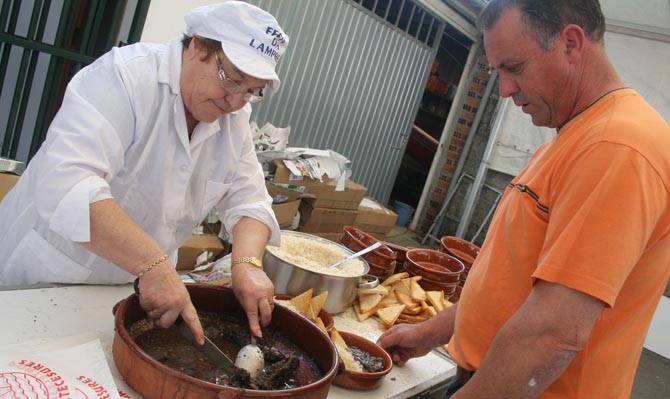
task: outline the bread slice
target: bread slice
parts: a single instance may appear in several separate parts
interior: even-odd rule
[[[436,311],[439,312],[445,309],[444,299],[444,295],[443,291],[428,291],[427,290],[426,295],[428,302],[432,304]]]
[[[381,284],[384,286],[390,286],[397,281],[409,277],[409,274],[406,272],[400,272],[402,273],[397,273],[390,276],[384,280]]]
[[[388,295],[389,291],[387,288],[381,285],[379,285],[373,288],[365,288],[359,289],[357,290],[358,294],[379,294],[383,296],[384,296]]]
[[[424,289],[418,284],[418,280],[414,279],[412,279],[410,283],[410,296],[413,301],[418,302],[425,301],[426,299],[426,293]]]
[[[399,302],[404,305],[409,306],[413,305],[414,302],[412,300],[410,296],[400,291],[396,291],[395,294]]]
[[[315,316],[318,316],[326,301],[328,296],[328,291],[324,291],[319,294],[311,298],[310,303]]]
[[[313,293],[313,289],[311,288],[299,295],[289,300],[289,301],[297,311],[300,315],[307,316],[310,303]]]
[[[315,322],[316,325],[323,331],[328,334],[328,332],[325,326],[325,325],[320,317],[316,317]]]
[[[352,371],[364,372],[364,370],[362,365],[359,361],[355,359],[348,346],[336,328],[333,328],[330,333],[331,339],[335,345],[339,355],[343,362],[346,369]]]
[[[358,303],[354,303],[354,309],[356,313],[357,318],[359,322],[363,322],[369,318],[370,316],[374,314],[379,307],[379,306],[375,307],[370,310],[366,312],[362,312]]]
[[[378,294],[364,294],[359,296],[359,301],[360,309],[362,313],[368,312],[378,306],[382,299],[382,295]]]
[[[376,313],[380,319],[387,327],[391,327],[395,322],[405,308],[404,304],[398,305],[378,309]]]

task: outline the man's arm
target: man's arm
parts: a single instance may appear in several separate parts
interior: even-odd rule
[[[466,385],[453,396],[454,399],[479,398],[500,398],[528,399],[539,397],[564,371],[589,338],[592,328],[605,306],[603,302],[591,296],[561,285],[538,280],[526,301],[520,308],[504,325],[494,339],[482,363],[473,377]]]

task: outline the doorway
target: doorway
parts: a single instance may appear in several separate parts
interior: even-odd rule
[[[455,92],[459,84],[472,45],[472,41],[455,28],[447,24],[444,31],[435,59],[432,65],[430,75],[426,83],[417,114],[414,120],[413,125],[391,193],[389,204],[402,213],[412,212],[417,207],[442,135],[448,115],[451,110]],[[399,215],[399,225],[404,226],[411,219],[411,215]]]

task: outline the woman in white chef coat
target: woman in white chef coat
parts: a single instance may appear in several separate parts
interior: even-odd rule
[[[233,235],[233,290],[247,313],[252,332],[260,337],[260,326],[270,322],[274,286],[259,265],[266,244],[279,245],[280,233],[254,150],[249,126],[251,103],[261,99],[266,85],[275,92],[281,84],[274,69],[289,40],[271,14],[244,2],[232,1],[193,9],[186,16],[186,35],[165,45],[140,43],[112,50],[81,71],[70,81],[61,107],[49,129],[46,139],[15,187],[0,205],[0,286],[26,286],[43,283],[119,284],[133,281],[138,275],[142,306],[159,326],[168,327],[181,314],[200,343],[204,342],[203,331],[194,308],[170,258],[212,208],[217,208],[224,226]]]

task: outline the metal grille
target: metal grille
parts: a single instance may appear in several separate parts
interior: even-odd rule
[[[335,150],[352,160],[353,179],[367,187],[369,195],[387,203],[399,167],[435,53],[444,28],[444,23],[429,19],[426,11],[415,5],[414,15],[423,14],[423,23],[413,17],[416,32],[410,28],[406,31],[376,13],[382,9],[368,9],[352,1],[344,0],[315,1],[279,0],[250,1],[274,15],[290,37],[289,49],[280,62],[278,70],[283,83],[282,89],[277,94],[270,94],[268,100],[254,106],[253,120],[260,126],[268,122],[281,127],[292,126],[288,145]]]
[[[0,155],[6,157],[26,162],[35,154],[45,137],[48,126],[60,105],[67,83],[76,72],[115,45],[136,42],[140,37],[150,0],[107,1],[101,0],[36,0],[32,1],[2,0],[0,6],[0,126],[4,127],[0,132]]]

